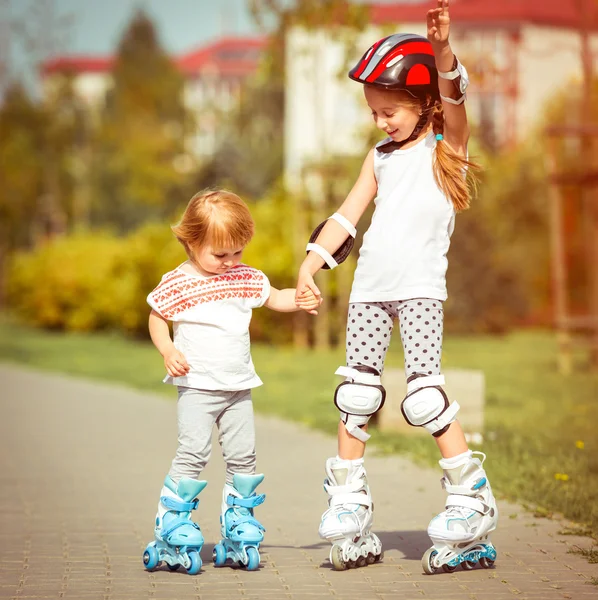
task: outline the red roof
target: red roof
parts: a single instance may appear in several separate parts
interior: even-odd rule
[[[260,56],[267,43],[267,38],[251,38],[227,37],[178,58],[176,62],[182,71],[189,74],[199,73],[205,70],[217,70],[219,74],[243,76],[253,73],[257,67]]]
[[[43,62],[41,66],[41,71],[42,75],[47,75],[59,72],[64,73],[99,73],[108,72],[112,68],[113,60],[111,57],[71,56],[64,56],[62,57],[56,57]]]
[[[267,38],[256,38],[229,37],[223,38],[190,53],[174,58],[174,62],[184,74],[194,74],[206,71],[216,71],[220,76],[243,77],[251,74],[256,70],[261,53],[267,43]],[[53,58],[42,63],[41,68],[42,75],[47,75],[59,72],[86,73],[106,73],[110,71],[114,61],[113,57],[64,56]]]
[[[579,28],[582,22],[581,12],[575,0],[452,0],[450,8],[451,17],[458,23],[495,25],[530,23],[547,26],[571,28]],[[428,1],[413,3],[372,4],[372,21],[377,24],[388,23],[424,23],[427,10],[437,7],[437,1]],[[598,8],[592,0],[581,0],[587,3],[589,14],[590,27],[594,29],[598,28]]]

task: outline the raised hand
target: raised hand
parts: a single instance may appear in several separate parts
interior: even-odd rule
[[[449,0],[437,0],[437,8],[429,10],[427,14],[427,39],[433,44],[444,44],[448,42],[450,25],[449,6]]]

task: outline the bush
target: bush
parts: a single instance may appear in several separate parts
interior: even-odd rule
[[[33,326],[70,331],[91,331],[114,328],[137,334],[146,330],[148,307],[145,301],[147,295],[159,281],[162,274],[184,260],[184,251],[164,226],[147,225],[128,238],[117,238],[106,233],[91,233],[59,238],[29,253],[17,253],[10,262],[7,280],[8,302],[18,316]]]
[[[123,247],[120,241],[103,232],[58,239],[42,246],[32,253],[17,253],[10,261],[7,279],[7,295],[9,305],[13,307],[18,315],[33,326],[74,331],[90,331],[115,325],[119,320],[122,302],[131,297],[133,292],[127,280],[118,276],[123,264]]]
[[[22,252],[13,255],[9,263],[7,279],[7,303],[21,319],[34,327],[70,331],[94,331],[108,329],[118,329],[135,336],[146,336],[149,308],[146,302],[147,295],[159,282],[163,274],[173,269],[186,259],[186,254],[165,223],[153,223],[144,226],[128,236],[120,238],[106,232],[88,233],[59,238],[28,253]],[[292,262],[291,237],[292,220],[285,212],[283,192],[277,192],[252,207],[257,233],[247,250],[244,261],[266,273],[275,288],[293,287],[295,274]],[[265,341],[286,342],[291,339],[292,319],[287,315],[267,310],[254,311],[252,326],[252,337]]]

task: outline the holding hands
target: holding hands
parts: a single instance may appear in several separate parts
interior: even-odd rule
[[[296,304],[300,309],[304,310],[310,314],[314,315],[318,315],[317,308],[322,304],[323,300],[320,295],[316,295],[311,289],[307,288],[296,296]]]
[[[449,6],[449,0],[437,0],[438,5],[437,8],[429,10],[427,14],[427,39],[434,45],[443,45],[448,42],[450,25]]]
[[[304,268],[300,269],[296,287],[295,302],[300,309],[304,310],[310,314],[317,315],[317,309],[322,303],[321,293],[314,281],[313,277],[309,271]]]

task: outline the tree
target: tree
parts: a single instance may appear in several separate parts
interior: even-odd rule
[[[6,256],[15,248],[30,245],[32,241],[35,218],[39,211],[39,201],[43,187],[43,157],[41,136],[43,117],[40,111],[32,102],[22,86],[14,82],[5,92],[4,102],[0,109],[0,184],[0,303],[1,305]]]
[[[93,209],[95,223],[114,225],[120,230],[128,230],[150,218],[165,218],[188,194],[186,187],[188,176],[184,141],[189,119],[183,104],[183,78],[159,44],[153,24],[142,11],[135,16],[119,44],[113,71],[113,87],[108,95],[101,119],[93,170],[97,192]]]
[[[344,0],[298,0],[291,4],[282,0],[250,0],[250,9],[256,21],[263,26],[273,20],[276,24],[275,32],[270,36],[269,47],[262,65],[262,77],[273,86],[279,85],[283,90],[285,85],[285,68],[286,46],[290,29],[297,28],[321,32],[325,35],[333,33],[334,40],[343,43],[347,59],[352,54],[357,37],[369,22],[369,7]],[[343,177],[347,174],[345,159],[331,156],[324,147],[321,156],[304,171],[302,184],[289,191],[289,217],[294,225],[294,229],[291,241],[294,253],[295,271],[305,256],[305,244],[316,224],[325,218],[328,205],[338,200],[337,189],[333,190],[326,178],[331,172],[336,176],[341,172]],[[317,329],[303,314],[297,313],[294,318],[294,343],[299,346],[306,346],[312,338],[316,346],[326,347],[338,337],[338,323],[332,323],[329,317],[328,303],[320,308]],[[337,293],[342,297],[346,295],[348,283],[343,277],[323,277],[320,286],[329,303]],[[283,132],[284,114],[284,95],[280,94],[282,101],[280,111],[275,113],[281,123],[275,127]],[[282,156],[282,135],[274,147]],[[313,55],[314,62],[318,60],[317,50]],[[307,179],[313,184],[308,186]],[[280,163],[282,172],[282,157]]]

